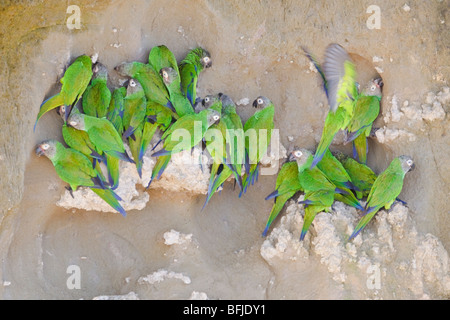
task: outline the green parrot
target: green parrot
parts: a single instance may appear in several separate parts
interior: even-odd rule
[[[222,102],[222,116],[221,118],[225,124],[227,129],[226,142],[227,160],[225,164],[230,167],[235,177],[235,180],[238,184],[242,192],[243,189],[242,174],[242,166],[244,162],[245,154],[245,138],[244,127],[241,119],[236,110],[236,106],[232,99],[227,95],[222,94],[220,98]]]
[[[122,121],[125,131],[122,136],[125,139],[131,136],[138,126],[144,123],[146,114],[147,100],[143,88],[139,82],[134,79],[130,79],[127,87],[127,91],[126,95],[124,99],[124,111]]]
[[[372,170],[372,169],[365,165],[360,163],[352,158],[348,157],[341,153],[338,153],[336,157],[337,157],[342,164],[345,169],[350,177],[353,184],[356,188],[356,195],[358,199],[368,196],[373,184],[377,177],[377,176]]]
[[[317,167],[310,167],[313,160],[313,155],[308,149],[296,149],[291,154],[295,159],[297,163],[298,169],[300,185],[304,191],[305,195],[304,200],[298,203],[303,203],[305,208],[305,213],[304,222],[299,240],[303,240],[316,214],[322,211],[328,211],[334,201],[336,191],[336,187],[326,174],[325,174]]]
[[[116,130],[122,137],[124,129],[123,123],[124,107],[124,99],[126,95],[127,91],[127,87],[121,87],[117,88],[113,91],[110,103],[106,117],[114,126]]]
[[[101,118],[106,116],[108,111],[111,99],[111,91],[107,86],[108,72],[106,67],[102,63],[97,62],[93,67],[93,74],[92,78],[91,83],[86,89],[82,96],[82,104],[83,112],[88,115],[97,117]]]
[[[89,83],[93,74],[92,69],[92,62],[90,57],[86,55],[82,55],[77,58],[66,70],[60,81],[62,85],[60,92],[44,101],[41,105],[34,127],[34,131],[38,121],[43,114],[62,105],[67,106],[67,117],[70,113],[71,109],[78,101],[81,98]]]
[[[142,141],[144,126],[144,122],[141,122],[135,129],[135,130],[131,136],[127,138],[127,139],[131,154],[136,164],[136,168],[139,175],[142,179],[142,169],[143,163],[139,157],[140,149],[141,149]]]
[[[204,69],[212,66],[212,62],[210,53],[206,50],[200,47],[198,47],[188,52],[185,58],[180,62],[179,67],[179,72],[181,80],[181,90],[185,97],[188,99],[192,106],[194,106],[196,99],[196,88],[199,75]]]
[[[266,226],[262,234],[263,238],[266,236],[270,226],[284,206],[287,201],[291,198],[299,191],[303,190],[300,183],[298,176],[299,175],[297,163],[296,161],[286,161],[281,168],[277,176],[276,182],[275,191],[273,192],[265,198],[267,200],[275,197],[275,201],[266,224]]]
[[[322,159],[317,166],[329,179],[333,184],[337,187],[335,195],[335,199],[361,210],[363,210],[363,208],[355,196],[352,190],[359,191],[359,189],[352,184],[351,178],[343,166],[337,158],[332,155],[331,151],[327,149]]]
[[[152,154],[153,157],[159,157],[152,172],[152,176],[147,187],[148,188],[155,177],[159,179],[169,162],[172,154],[191,149],[200,142],[201,142],[208,128],[214,124],[220,122],[220,113],[212,109],[207,109],[197,113],[189,114],[181,117],[164,132],[161,138],[164,143],[162,149]]]
[[[175,69],[171,67],[165,67],[160,70],[160,74],[166,87],[169,92],[171,102],[178,116],[181,117],[185,115],[194,113],[193,107],[187,98],[182,94],[180,86],[180,77],[178,73],[178,69]]]
[[[143,127],[141,142],[139,153],[138,160],[139,165],[142,166],[143,162],[143,158],[150,143],[155,133],[158,128],[163,132],[167,130],[171,123],[173,114],[169,109],[159,104],[152,101],[148,101],[146,109],[146,115]]]
[[[220,121],[217,123],[209,127],[204,136],[205,146],[214,161],[211,167],[211,173],[209,183],[209,187],[212,187],[215,178],[220,165],[222,165],[224,158],[226,158],[226,130],[227,128],[223,120],[223,118],[221,115]],[[202,102],[206,109],[216,110],[220,114],[222,110],[222,102],[219,94],[215,95],[206,95]]]
[[[365,208],[362,214],[363,216],[358,223],[353,232],[348,239],[350,240],[357,236],[359,233],[368,223],[383,206],[387,211],[396,200],[398,196],[401,192],[403,187],[403,181],[406,173],[414,169],[415,167],[414,162],[410,156],[402,155],[393,160],[385,171],[379,175],[373,184],[366,202]]]
[[[124,216],[126,216],[126,212],[119,202],[122,199],[113,191],[104,185],[97,170],[94,169],[90,160],[81,153],[71,148],[66,148],[59,142],[55,140],[47,140],[38,145],[36,152],[39,156],[44,155],[50,159],[53,164],[58,175],[62,180],[69,184],[71,189],[75,190],[80,186],[88,187],[99,196],[113,208]]]
[[[275,108],[272,102],[266,97],[260,96],[254,100],[253,107],[262,109],[255,112],[246,122],[244,126],[245,140],[245,166],[246,172],[243,181],[243,189],[240,194],[245,193],[250,183],[253,184],[257,180],[259,163],[264,154],[265,154],[270,143],[272,131],[274,127],[274,114]]]
[[[333,43],[328,46],[325,53],[325,61],[323,65],[323,73],[320,69],[321,74],[324,79],[327,97],[330,109],[326,118],[321,138],[312,163],[313,168],[322,158],[338,131],[346,129],[352,118],[354,113],[355,103],[357,96],[356,73],[355,66],[344,48],[337,44]]]
[[[125,62],[113,68],[121,75],[136,79],[142,86],[144,90],[146,97],[148,101],[153,101],[167,107],[173,111],[175,110],[170,100],[169,93],[161,77],[157,71],[155,71],[151,65],[138,62]]]
[[[382,95],[381,91],[383,84],[381,77],[369,81],[368,85],[363,89],[361,93],[357,98],[353,116],[349,124],[346,129],[346,138],[344,143],[353,142],[353,153],[354,158],[360,160],[358,161],[366,165],[367,159],[367,149],[368,151],[367,138],[371,134],[372,124],[378,116],[380,109],[380,103]]]
[[[74,128],[87,132],[90,139],[98,151],[105,153],[110,185],[111,183],[113,189],[117,188],[119,181],[119,160],[135,163],[128,155],[125,150],[121,136],[120,136],[112,123],[105,118],[98,118],[78,113],[69,115],[67,124]]]
[[[234,175],[235,181],[238,184],[241,191],[243,190],[243,184],[241,175],[242,173],[242,165],[244,161],[245,146],[243,125],[240,117],[236,112],[236,106],[232,99],[227,95],[220,93],[215,97],[206,96],[202,103],[204,107],[222,109],[221,121],[226,125],[225,148],[223,155],[225,156],[222,160],[222,166],[217,167],[220,172],[212,183],[210,182],[207,195],[204,206],[208,203],[212,196],[223,183],[232,175]],[[221,104],[216,100],[217,96],[220,100]]]
[[[86,132],[78,130],[64,123],[62,127],[62,133],[65,143],[70,147],[80,152],[89,158],[95,159],[101,161],[106,161],[105,156],[99,153]],[[67,106],[63,105],[57,109],[59,114],[63,120],[66,119],[65,111]],[[72,109],[72,114],[80,113],[77,107]],[[94,162],[94,167],[96,165]],[[101,171],[98,172],[101,173]]]
[[[177,71],[178,77],[178,82],[180,79],[178,72],[178,67],[176,59],[173,53],[164,45],[159,45],[161,46],[156,46],[151,49],[148,60],[150,65],[151,65],[155,72],[159,73],[162,68],[170,67]]]

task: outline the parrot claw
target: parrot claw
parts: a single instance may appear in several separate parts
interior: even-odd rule
[[[66,186],[65,189],[68,190],[72,198],[74,199],[73,191],[71,187],[70,186]]]

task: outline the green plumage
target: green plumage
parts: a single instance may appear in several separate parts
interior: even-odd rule
[[[272,102],[267,97],[259,96],[253,103],[253,107],[262,107],[263,109],[255,112],[246,122],[243,128],[245,136],[246,168],[246,173],[243,179],[243,191],[244,193],[251,182],[253,184],[258,173],[258,166],[260,161],[267,150],[270,143],[272,131],[274,127],[274,116],[275,108]]]
[[[189,52],[184,59],[180,62],[179,67],[179,71],[181,82],[181,90],[184,96],[188,99],[192,106],[194,106],[197,97],[196,94],[196,90],[199,74],[206,68],[210,67],[212,63],[211,58],[209,52],[202,48],[198,47]]]
[[[96,63],[93,69],[94,71],[91,83],[86,89],[82,97],[83,97],[82,102],[83,112],[88,115],[97,117],[101,118],[106,116],[108,111],[111,99],[111,92],[107,86],[107,75],[108,75],[106,67],[99,63]]]
[[[386,170],[378,176],[373,185],[368,196],[365,208],[361,219],[348,239],[354,238],[362,230],[378,211],[383,207],[388,210],[401,192],[403,187],[403,181],[406,173],[414,168],[414,164],[412,160],[409,156],[400,156],[392,161]]]
[[[335,193],[335,199],[345,203],[358,209],[363,209],[359,202],[356,198],[352,190],[356,189],[352,182],[350,177],[345,169],[338,159],[334,157],[328,148],[322,159],[317,166],[328,178],[335,186],[345,193]]]
[[[154,70],[153,67],[148,64],[137,62],[126,62],[115,67],[115,70],[122,75],[130,77],[136,79],[142,86],[144,90],[146,97],[148,101],[152,101],[174,110],[172,105],[170,101],[169,93],[159,73]]]
[[[359,189],[356,193],[357,198],[361,199],[362,197],[366,197],[369,193],[372,186],[377,177],[375,173],[368,166],[364,165],[349,157],[343,155],[339,155],[340,161],[350,177],[353,184]]]
[[[357,97],[356,74],[356,69],[347,52],[339,44],[330,44],[327,48],[325,54],[325,60],[323,66],[323,76],[326,80],[326,92],[330,109],[328,113],[322,133],[321,139],[317,148],[312,165],[313,168],[321,159],[339,130],[344,130],[348,125],[353,116],[355,105],[355,101]]]
[[[66,70],[60,81],[62,85],[61,89],[59,93],[43,102],[40,108],[34,127],[34,130],[38,121],[42,115],[49,111],[62,105],[73,107],[82,96],[87,87],[88,86],[92,76],[92,62],[89,56],[83,55],[77,58]]]
[[[271,195],[276,199],[272,208],[264,230],[262,235],[265,237],[270,226],[284,206],[284,205],[289,199],[293,197],[295,193],[302,190],[298,176],[298,167],[296,161],[286,162],[281,168],[278,174],[276,182],[275,191],[265,199],[272,198]]]
[[[358,97],[356,102],[353,116],[346,129],[346,143],[352,141],[353,141],[354,156],[360,163],[366,164],[367,160],[367,153],[368,149],[367,142],[367,138],[370,134],[372,128],[372,124],[378,116],[380,109],[381,92],[382,82],[380,78],[369,81],[367,86]]]
[[[119,135],[122,136],[124,130],[123,126],[124,104],[124,99],[126,95],[126,91],[127,91],[125,87],[121,87],[114,90],[111,99],[109,108],[106,117],[114,126]]]
[[[193,107],[188,99],[182,94],[180,86],[180,78],[178,73],[178,69],[174,69],[170,67],[165,67],[160,70],[160,73],[163,79],[164,84],[165,84],[170,96],[170,100],[178,116],[181,117],[185,115],[194,113]]]
[[[124,99],[124,110],[122,122],[124,127],[125,132],[123,134],[123,138],[127,138],[132,135],[137,128],[144,123],[146,114],[147,100],[143,89],[140,83],[134,79],[130,79],[127,89],[127,93]]]
[[[64,181],[69,184],[72,190],[75,190],[81,186],[89,187],[113,208],[125,216],[126,212],[125,211],[118,201],[119,197],[110,189],[104,186],[98,171],[92,167],[91,161],[81,153],[71,148],[65,148],[60,142],[53,140],[49,140],[40,144],[36,151],[39,155],[44,154],[51,160],[59,177]]]

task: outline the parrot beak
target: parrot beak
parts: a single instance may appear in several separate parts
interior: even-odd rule
[[[291,152],[288,156],[287,161],[290,162],[295,161],[295,155],[294,157],[293,152]]]
[[[39,144],[35,151],[36,155],[40,157],[41,156],[45,154],[43,149],[42,149],[40,145]]]
[[[255,108],[257,108],[257,104],[258,106],[257,101],[258,100],[254,100],[253,104],[251,105]]]
[[[411,166],[409,171],[413,171],[414,170],[416,166],[415,167],[415,163],[413,163],[412,166]]]

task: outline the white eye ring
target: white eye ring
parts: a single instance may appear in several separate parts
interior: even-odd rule
[[[47,144],[43,144],[42,147],[43,150],[47,150],[49,147],[49,145]]]
[[[135,87],[136,86],[136,82],[134,80],[130,80],[129,84],[131,87]]]
[[[70,120],[69,124],[72,126],[76,126],[77,124],[77,122],[72,120],[71,122]]]
[[[64,113],[65,111],[65,105],[63,105],[60,107],[60,111]]]
[[[410,166],[412,166],[413,162],[412,160],[407,160],[407,162],[406,163]]]
[[[301,151],[297,151],[293,154],[298,158],[300,158],[302,156],[302,152]]]
[[[209,97],[205,97],[204,99],[207,104],[210,100],[210,98]]]
[[[260,98],[258,99],[257,100],[258,105],[259,104],[263,104],[263,100]]]
[[[216,121],[220,119],[221,118],[217,115],[216,115],[212,117],[214,118],[213,119]]]
[[[371,91],[375,91],[376,90],[376,86],[374,85],[371,86]]]
[[[203,59],[204,62],[207,63],[211,60],[210,59],[208,56],[205,56]]]

